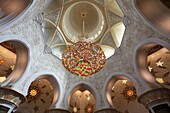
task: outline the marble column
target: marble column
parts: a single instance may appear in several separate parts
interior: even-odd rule
[[[157,88],[159,89],[154,89],[144,93],[145,94],[140,95],[138,99],[139,103],[143,104],[148,110],[149,108],[149,112],[152,113],[170,113],[170,89],[164,88]]]
[[[55,109],[50,109],[45,112],[48,113],[72,113],[70,111],[63,109],[55,108],[57,109],[53,108]]]
[[[121,113],[116,110],[111,108],[110,108],[102,108],[104,109],[97,110],[93,113]]]
[[[26,101],[26,100],[25,96],[21,94],[14,90],[8,88],[0,87],[0,113],[11,113],[16,110],[19,105],[20,104]]]

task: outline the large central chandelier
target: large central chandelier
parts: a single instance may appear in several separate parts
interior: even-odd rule
[[[79,41],[75,43],[74,44],[67,47],[64,51],[62,55],[62,62],[65,68],[72,73],[77,75],[82,78],[86,78],[95,73],[101,70],[103,67],[105,63],[106,59],[105,55],[100,46],[93,43],[87,42],[84,40],[89,38],[88,37],[87,33],[85,36],[85,23],[84,19],[86,18],[86,14],[85,13],[81,13],[82,20],[82,27],[83,29],[81,37],[80,35],[79,38],[80,39],[84,41]]]
[[[72,45],[67,47],[64,51],[62,55],[62,62],[65,68],[70,71],[70,72],[79,76],[82,78],[86,78],[91,75],[99,71],[103,68],[104,64],[105,64],[106,58],[104,54],[104,53],[99,45],[96,45],[92,43],[83,41],[78,41],[80,42],[77,42]]]

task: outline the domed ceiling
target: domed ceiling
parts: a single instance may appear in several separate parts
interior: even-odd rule
[[[93,1],[87,2],[89,1],[75,1],[75,0],[71,2],[64,5],[63,10],[61,17],[59,21],[59,28],[61,31],[62,35],[64,35],[69,43],[70,41],[74,43],[78,41],[83,40],[89,42],[94,42],[102,36],[102,34],[104,34],[108,27],[108,25],[106,21],[106,17],[104,12],[104,7],[100,4],[97,2]],[[86,35],[86,39],[82,39],[82,34]]]
[[[46,44],[45,51],[47,53],[51,53],[60,59],[61,59],[63,51],[66,47],[75,43],[79,41],[84,41],[92,43],[94,43],[100,46],[104,52],[106,56],[106,58],[108,58],[114,54],[115,49],[119,47],[123,38],[124,30],[125,32],[125,27],[123,23],[123,17],[124,15],[115,0],[107,0],[103,1],[91,0],[73,0],[65,1],[59,0],[57,1],[52,1],[47,9],[43,11],[44,19],[45,20],[42,24],[42,29],[44,36]],[[54,4],[57,4],[55,8]]]

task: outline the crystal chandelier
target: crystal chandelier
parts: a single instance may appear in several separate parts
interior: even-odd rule
[[[70,72],[79,76],[83,78],[86,78],[91,75],[101,70],[103,67],[105,63],[106,59],[104,53],[99,45],[96,45],[92,43],[88,42],[78,41],[80,42],[77,42],[72,45],[67,47],[64,51],[62,55],[62,62],[65,68],[70,71]]]
[[[82,78],[86,78],[91,75],[101,70],[103,67],[105,63],[106,59],[105,55],[100,46],[93,43],[87,42],[84,40],[88,39],[88,35],[86,34],[85,33],[85,24],[84,20],[86,16],[86,14],[84,13],[81,14],[83,20],[82,29],[83,27],[82,35],[78,37],[83,41],[79,41],[75,43],[74,44],[69,46],[63,51],[62,58],[62,62],[65,68],[72,73],[77,75]]]

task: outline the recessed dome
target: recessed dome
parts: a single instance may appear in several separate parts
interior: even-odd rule
[[[77,33],[81,34],[83,30],[83,19],[85,24],[84,26],[85,28],[85,33],[89,33],[93,31],[97,26],[99,22],[99,15],[96,8],[92,5],[90,3],[84,2],[86,3],[82,2],[84,3],[78,3],[74,5],[69,9],[67,10],[70,10],[69,16],[68,20],[73,30],[74,29]],[[93,21],[94,20],[96,21]]]
[[[84,40],[89,42],[94,42],[99,36],[102,32],[104,24],[104,20],[103,15],[100,9],[94,4],[89,2],[83,1],[81,1],[73,4],[67,8],[64,14],[62,22],[62,27],[65,34],[72,42],[76,42],[82,40],[81,37],[84,28],[84,34],[86,34],[89,36],[84,39]]]

